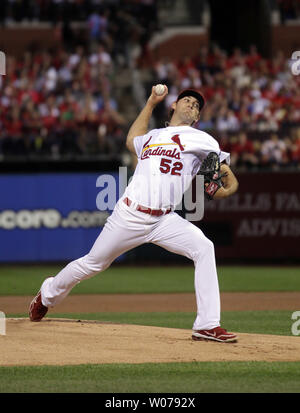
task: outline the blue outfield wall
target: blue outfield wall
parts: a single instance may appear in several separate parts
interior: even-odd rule
[[[52,173],[0,174],[0,262],[33,262],[68,261],[81,257],[89,251],[102,229],[117,200],[127,184],[127,168],[121,169],[117,172],[89,173]],[[217,201],[209,201],[205,203],[203,220],[197,222],[193,221],[215,245],[217,259],[237,259],[281,260],[300,259],[299,241],[300,237],[300,206],[299,173],[286,172],[282,173],[246,173],[238,173],[239,191],[231,197]],[[156,246],[146,244],[121,256],[118,260],[139,261],[181,262],[183,258]]]
[[[78,173],[10,174],[0,175],[0,262],[33,262],[71,260],[86,254],[92,246],[95,240],[100,233],[119,196],[119,190],[118,186],[119,178],[117,172],[107,173],[101,177],[109,175],[116,184],[115,200],[109,199],[110,205],[104,210],[98,210],[96,201],[100,193],[104,194],[107,185],[99,182],[100,173]],[[107,202],[108,198],[103,195],[103,200]]]

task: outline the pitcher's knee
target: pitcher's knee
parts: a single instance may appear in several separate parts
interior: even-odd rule
[[[212,241],[211,241],[207,238],[201,238],[201,243],[200,241],[198,245],[194,252],[193,257],[194,257],[194,261],[196,261],[205,255],[210,255],[210,254],[214,255],[214,245]]]
[[[103,271],[110,266],[110,262],[106,261],[97,261],[92,257],[88,254],[78,260],[79,264],[82,268],[83,271],[87,277],[90,277],[97,274],[98,273]]]

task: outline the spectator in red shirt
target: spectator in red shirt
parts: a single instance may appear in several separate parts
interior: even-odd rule
[[[245,62],[249,68],[250,70],[254,70],[256,67],[258,62],[260,61],[261,57],[257,50],[257,48],[255,45],[251,45],[250,48],[249,54],[246,57]]]
[[[238,135],[237,142],[231,146],[231,161],[232,165],[248,167],[254,166],[258,164],[258,160],[255,151],[254,146],[252,141],[248,139],[246,133],[242,132]]]

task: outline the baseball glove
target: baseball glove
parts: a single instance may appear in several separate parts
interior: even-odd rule
[[[203,161],[201,165],[200,169],[198,173],[199,174],[204,176],[204,194],[208,200],[212,200],[215,194],[218,190],[223,184],[221,178],[225,175],[220,173],[220,163],[219,156],[214,152],[210,152],[207,156]]]

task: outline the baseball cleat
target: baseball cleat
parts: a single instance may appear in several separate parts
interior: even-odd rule
[[[37,322],[41,321],[41,319],[45,316],[48,311],[48,307],[47,307],[42,304],[41,296],[41,292],[39,291],[35,298],[32,301],[29,308],[29,313],[30,321]]]
[[[192,335],[192,339],[196,341],[211,341],[224,342],[228,342],[232,343],[237,342],[237,337],[235,334],[227,332],[227,330],[220,327],[217,327],[212,329],[206,330],[195,330]]]

